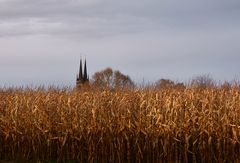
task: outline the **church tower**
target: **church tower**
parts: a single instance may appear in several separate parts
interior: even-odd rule
[[[82,58],[80,58],[80,63],[79,74],[77,75],[76,84],[78,86],[82,85],[89,82],[89,77],[87,73],[87,67],[86,60],[85,58],[84,66],[84,70],[81,68],[83,67],[82,64]]]

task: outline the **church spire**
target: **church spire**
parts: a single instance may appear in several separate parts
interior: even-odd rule
[[[84,69],[84,76],[83,77],[84,81],[88,81],[87,67],[86,60],[85,58]]]
[[[89,81],[89,76],[87,72],[87,67],[86,58],[84,64],[84,68],[83,70],[82,58],[80,58],[80,61],[79,74],[77,75],[76,84],[79,85],[83,84]]]
[[[80,62],[79,75],[79,80],[82,80],[83,79],[82,68],[82,58],[80,58]]]

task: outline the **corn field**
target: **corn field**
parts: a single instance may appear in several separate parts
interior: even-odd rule
[[[101,91],[89,91],[83,92],[76,90],[54,89],[45,90],[39,89],[5,89],[0,90],[0,160],[36,161],[41,162],[47,161],[66,162],[70,161],[75,162],[181,162],[240,162],[240,88],[236,87],[229,88],[209,88],[161,89],[121,90],[113,91],[109,90]]]

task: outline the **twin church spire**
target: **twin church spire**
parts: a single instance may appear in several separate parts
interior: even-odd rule
[[[89,82],[89,77],[87,73],[87,67],[86,60],[85,58],[84,66],[84,70],[81,68],[83,68],[82,63],[82,58],[80,58],[80,63],[79,74],[77,76],[76,83],[77,85],[84,84]]]

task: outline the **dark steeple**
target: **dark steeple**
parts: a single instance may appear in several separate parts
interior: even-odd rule
[[[82,80],[83,79],[82,70],[82,58],[80,58],[80,62],[79,75],[79,79]]]
[[[87,73],[87,66],[86,61],[85,59],[84,67],[84,71],[83,73],[82,66],[82,60],[80,57],[80,63],[79,74],[77,75],[76,84],[79,85],[83,84],[89,81],[89,76],[88,78],[89,75]]]
[[[83,77],[85,81],[88,81],[87,68],[86,60],[85,59],[84,68],[84,76]]]

